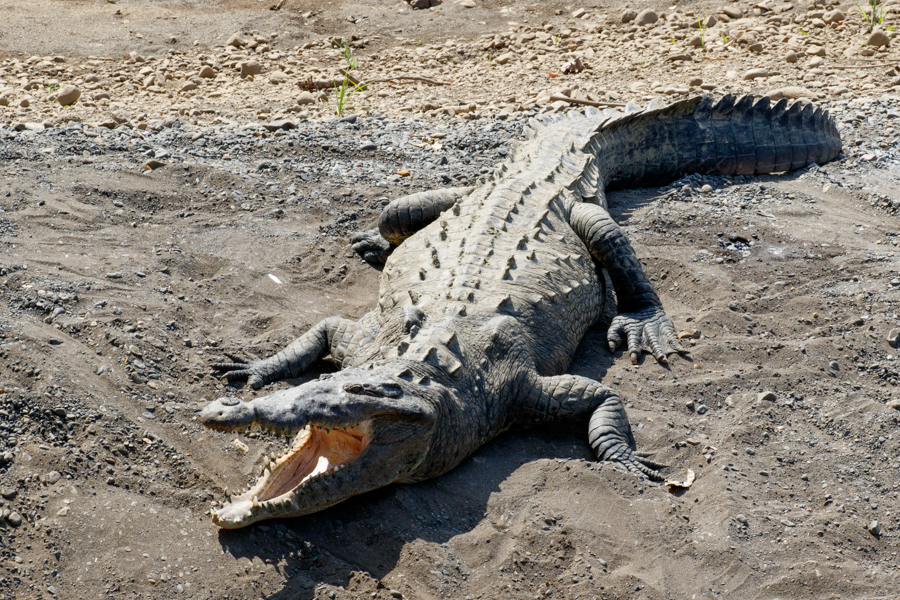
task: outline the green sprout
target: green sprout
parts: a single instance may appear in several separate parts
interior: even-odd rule
[[[335,85],[336,103],[336,113],[340,118],[348,108],[356,108],[347,103],[353,95],[366,87],[366,84],[356,84],[350,75],[350,71],[358,66],[358,61],[352,56],[352,50],[346,42],[343,43],[343,52],[346,64],[347,65],[340,85]]]
[[[869,0],[869,6],[871,10],[871,15],[867,12],[857,3],[857,7],[868,25],[868,31],[871,33],[876,25],[881,25],[886,16],[886,10],[884,5],[878,0]]]
[[[723,33],[724,34],[720,34],[723,41],[723,44],[727,44],[728,43],[728,39],[726,35]]]
[[[700,17],[698,17],[697,21],[700,32],[701,43],[701,47],[704,52],[705,50],[705,40],[706,28],[703,23],[703,19]]]

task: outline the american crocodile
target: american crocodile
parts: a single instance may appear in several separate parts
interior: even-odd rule
[[[565,420],[587,424],[588,441],[598,459],[617,463],[644,478],[659,479],[659,465],[637,451],[620,396],[595,380],[565,373],[580,340],[604,310],[607,275],[615,292],[618,312],[607,331],[610,352],[625,344],[633,362],[648,351],[661,363],[672,352],[683,352],[672,323],[626,237],[606,211],[605,188],[661,185],[688,173],[733,175],[781,172],[831,160],[842,150],[839,134],[829,114],[808,104],[726,96],[716,101],[703,96],[664,106],[621,112],[589,110],[531,124],[527,135],[489,181],[477,187],[424,192],[395,200],[384,209],[378,230],[357,235],[353,246],[367,261],[384,263],[377,308],[357,322],[337,317],[327,318],[273,357],[249,363],[217,363],[230,381],[247,380],[253,389],[302,374],[313,362],[329,354],[341,371],[246,402],[227,396],[207,405],[200,416],[207,427],[234,431],[256,426],[295,437],[286,452],[266,458],[257,482],[213,512],[214,522],[225,528],[241,527],[261,519],[307,514],[392,482],[415,482],[438,476],[457,466],[489,440],[509,428]]]

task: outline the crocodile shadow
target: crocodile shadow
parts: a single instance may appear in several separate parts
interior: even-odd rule
[[[433,544],[442,544],[477,527],[488,510],[489,499],[516,470],[526,463],[549,458],[594,460],[581,428],[555,429],[508,432],[494,440],[450,473],[429,481],[407,485],[396,484],[351,498],[336,506],[308,516],[268,521],[237,530],[219,530],[219,541],[224,552],[237,558],[246,558],[257,566],[271,562],[285,579],[282,589],[265,597],[273,600],[316,598],[316,587],[321,584],[346,587],[354,573],[366,573],[379,580],[395,568],[405,545],[420,540]]]

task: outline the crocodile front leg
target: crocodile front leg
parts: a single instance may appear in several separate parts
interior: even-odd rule
[[[331,317],[324,320],[279,352],[269,358],[248,363],[214,363],[212,367],[224,372],[228,381],[239,381],[246,380],[253,389],[258,389],[265,385],[288,378],[298,377],[317,360],[329,352],[336,363],[342,364],[345,359],[355,354],[361,346],[370,342],[373,337],[372,331],[359,323],[338,317]]]
[[[524,408],[516,420],[526,425],[538,422],[565,420],[582,420],[588,417],[588,440],[598,460],[619,463],[630,471],[653,480],[662,479],[657,469],[664,467],[635,452],[635,444],[628,419],[620,398],[613,390],[593,380],[584,377],[566,374],[561,376],[533,377]]]
[[[435,220],[442,212],[450,208],[475,188],[469,187],[459,187],[420,192],[395,199],[384,208],[380,217],[378,229],[355,233],[351,238],[351,244],[354,251],[367,262],[374,265],[383,265],[393,250],[406,239]]]
[[[637,363],[642,351],[651,352],[660,363],[666,363],[668,354],[686,352],[678,340],[671,319],[664,313],[660,300],[636,256],[626,236],[604,208],[593,204],[575,203],[571,210],[569,222],[573,229],[586,244],[595,260],[608,272],[617,296],[619,314],[613,319],[608,332],[609,351],[614,352],[625,340],[633,363]]]

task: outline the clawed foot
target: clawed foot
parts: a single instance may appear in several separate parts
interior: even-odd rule
[[[350,239],[352,249],[364,260],[368,263],[374,266],[383,266],[394,247],[385,239],[381,235],[378,229],[374,229],[369,231],[359,232],[352,235]]]
[[[228,382],[246,381],[252,389],[259,389],[264,383],[262,375],[258,371],[254,363],[249,363],[241,361],[230,363],[215,363],[211,365],[214,369],[224,372],[224,376]]]
[[[608,331],[608,341],[610,352],[615,352],[626,340],[632,363],[636,365],[642,352],[651,352],[657,361],[664,364],[668,362],[667,356],[673,353],[686,354],[687,350],[683,347],[677,338],[673,324],[671,320],[660,307],[649,307],[637,311],[618,315],[613,320]]]
[[[625,442],[614,446],[608,449],[604,456],[600,458],[601,461],[617,463],[623,466],[629,471],[643,478],[649,479],[652,481],[662,481],[663,477],[658,470],[667,466],[654,461],[650,458],[648,453],[633,451]]]

